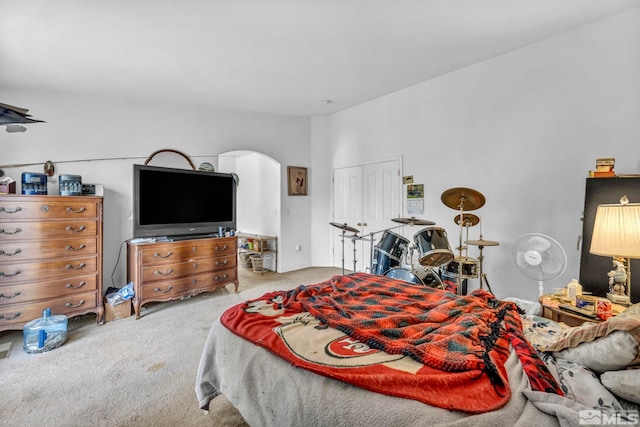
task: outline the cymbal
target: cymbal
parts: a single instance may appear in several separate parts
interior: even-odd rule
[[[463,226],[473,226],[477,225],[480,221],[479,217],[473,214],[464,213],[463,216]],[[459,225],[460,225],[460,215],[456,215],[454,218],[454,222]]]
[[[333,226],[341,229],[347,231],[354,233],[358,233],[359,231],[358,229],[348,226],[346,223],[342,224],[333,222],[329,223]]]
[[[477,209],[483,206],[486,200],[484,196],[479,192],[475,190],[467,188],[456,187],[449,189],[442,193],[441,198],[442,202],[447,206],[454,209],[462,209],[464,211],[469,211]]]
[[[414,217],[410,217],[412,218],[396,218],[390,219],[393,221],[398,223],[416,225],[433,225],[436,223],[428,220],[418,219]]]
[[[464,242],[469,245],[480,246],[495,246],[499,245],[499,242],[486,240],[481,239],[479,240],[471,240]]]

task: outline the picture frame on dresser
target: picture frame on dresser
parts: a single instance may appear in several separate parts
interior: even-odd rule
[[[103,245],[103,198],[98,196],[18,195],[0,195],[0,330],[22,329],[25,323],[40,317],[43,309],[50,308],[52,314],[61,314],[72,317],[94,312],[98,326],[104,324],[104,311],[102,291]]]

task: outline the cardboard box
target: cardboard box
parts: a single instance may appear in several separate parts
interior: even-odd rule
[[[128,317],[132,315],[132,303],[130,299],[120,304],[114,306],[109,303],[105,303],[105,321],[108,322]]]

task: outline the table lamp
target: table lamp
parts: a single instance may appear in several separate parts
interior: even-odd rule
[[[596,255],[613,257],[613,270],[609,272],[609,292],[606,297],[613,302],[620,304],[631,304],[630,293],[631,278],[630,259],[640,258],[640,204],[630,204],[626,195],[620,199],[620,204],[602,204],[597,206],[591,243],[589,252]],[[628,262],[625,267],[624,261]]]

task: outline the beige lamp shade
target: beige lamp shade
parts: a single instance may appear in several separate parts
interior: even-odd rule
[[[602,204],[597,207],[590,249],[590,253],[597,255],[605,256],[631,258],[640,258],[640,204],[623,204]],[[625,195],[621,201],[628,200]]]

